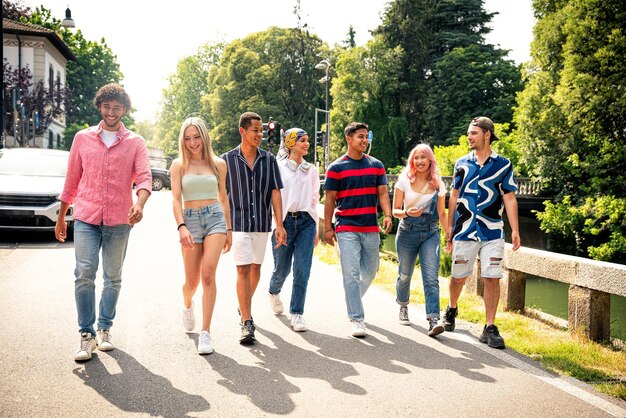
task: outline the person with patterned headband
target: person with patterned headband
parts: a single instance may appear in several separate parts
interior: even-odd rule
[[[287,235],[287,245],[277,246],[275,235],[272,236],[274,267],[269,288],[269,297],[273,311],[279,316],[283,311],[283,305],[280,299],[280,292],[293,264],[293,283],[290,302],[291,326],[295,332],[307,331],[303,317],[304,307],[314,248],[318,243],[317,225],[318,219],[316,208],[319,200],[319,174],[313,165],[305,161],[303,157],[307,154],[310,146],[308,133],[299,128],[290,128],[282,134],[281,146],[277,156],[278,164],[284,187],[281,189],[283,222]]]
[[[472,273],[474,262],[478,254],[481,261],[481,274],[484,284],[484,300],[486,315],[486,322],[479,340],[493,348],[505,348],[505,343],[494,323],[500,294],[500,286],[499,281],[503,274],[502,269],[504,250],[504,237],[502,211],[505,207],[511,230],[512,249],[516,251],[521,245],[518,222],[518,207],[514,192],[517,190],[513,174],[513,165],[509,160],[491,150],[490,144],[497,139],[493,122],[487,117],[473,118],[468,128],[468,140],[471,152],[458,160],[455,165],[452,189],[449,202],[449,218],[451,223],[452,237],[448,239],[448,249],[452,248],[452,270],[449,284],[450,302],[444,315],[444,327],[446,331],[453,331],[458,310],[457,303],[467,277]]]

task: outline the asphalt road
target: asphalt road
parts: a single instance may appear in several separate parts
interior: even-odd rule
[[[528,417],[532,416],[573,417],[626,416],[625,403],[605,397],[582,383],[545,372],[534,362],[510,350],[493,350],[476,341],[477,327],[461,323],[456,333],[445,333],[433,340],[426,335],[423,306],[409,307],[414,326],[399,326],[394,296],[373,286],[364,297],[369,335],[362,340],[350,337],[339,268],[314,260],[305,313],[308,331],[296,334],[289,328],[287,315],[274,316],[266,296],[272,264],[271,251],[267,253],[260,284],[252,304],[259,342],[252,346],[240,346],[235,283],[235,270],[230,253],[222,257],[218,270],[218,294],[212,329],[215,352],[207,357],[196,354],[197,333],[186,335],[181,326],[182,261],[168,191],[154,193],[145,209],[145,219],[132,230],[125,266],[122,290],[112,334],[116,350],[106,353],[96,351],[92,360],[83,364],[74,363],[73,355],[78,343],[73,287],[74,252],[72,242],[62,244],[51,241],[49,235],[0,234],[0,417],[97,416],[251,416],[364,417],[399,416]],[[283,291],[283,301],[288,302],[291,289],[289,278]],[[197,316],[200,308],[200,290],[196,296]]]

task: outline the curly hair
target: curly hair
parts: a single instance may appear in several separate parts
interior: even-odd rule
[[[109,83],[98,90],[94,99],[94,103],[95,107],[99,110],[101,105],[106,102],[114,100],[124,105],[127,112],[131,107],[131,101],[128,95],[122,86],[116,83]]]

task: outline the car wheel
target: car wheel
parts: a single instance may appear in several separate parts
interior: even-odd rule
[[[155,191],[159,191],[163,188],[164,184],[162,179],[157,177],[153,177],[152,182],[152,190]]]

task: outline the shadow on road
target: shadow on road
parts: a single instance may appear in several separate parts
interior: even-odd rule
[[[84,381],[84,384],[91,387],[105,399],[125,412],[133,412],[149,414],[151,416],[185,416],[189,413],[207,411],[210,407],[209,402],[201,396],[188,394],[173,387],[170,381],[163,377],[152,373],[131,356],[120,349],[116,349],[108,354],[116,360],[122,372],[111,374],[94,353],[94,357],[82,367],[74,369],[73,373]]]
[[[288,394],[301,392],[299,388],[287,381],[280,372],[264,368],[262,362],[259,367],[242,365],[231,358],[219,353],[215,352],[204,357],[213,369],[223,377],[216,382],[235,394],[246,396],[254,405],[268,413],[284,415],[294,411],[295,404]],[[198,335],[194,333],[187,336],[197,345]],[[256,345],[250,346],[250,350],[258,349],[258,341]]]
[[[482,382],[494,382],[493,378],[477,371],[484,368],[484,363],[473,358],[471,353],[477,351],[469,344],[450,340],[440,336],[438,340],[447,345],[451,342],[455,349],[460,350],[463,358],[453,357],[410,339],[373,325],[368,325],[368,330],[386,337],[389,341],[383,341],[371,333],[365,339],[341,338],[309,330],[301,334],[307,342],[319,348],[319,352],[324,356],[349,363],[362,363],[391,373],[406,374],[412,372],[398,363],[405,364],[424,369],[447,369],[453,371],[466,378]]]

